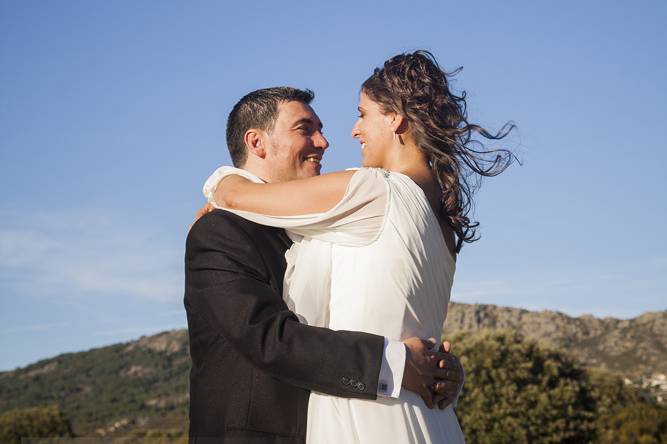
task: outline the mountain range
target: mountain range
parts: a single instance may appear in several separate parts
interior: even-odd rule
[[[133,430],[173,429],[182,431],[187,419],[189,356],[187,330],[172,330],[128,342],[52,357],[13,371],[0,372],[0,414],[8,410],[56,404],[68,415],[79,435],[94,434],[103,436]],[[584,366],[602,368],[616,373],[630,383],[644,386],[667,372],[667,311],[645,313],[632,319],[625,320],[588,316],[572,317],[553,311],[536,312],[515,308],[476,304],[451,303],[444,331],[445,338],[453,333],[491,329],[506,329],[517,331],[525,337],[538,340],[571,353]]]

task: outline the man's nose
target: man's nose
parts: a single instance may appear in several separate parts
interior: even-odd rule
[[[315,147],[325,150],[329,147],[329,142],[321,132],[318,132],[315,138]]]

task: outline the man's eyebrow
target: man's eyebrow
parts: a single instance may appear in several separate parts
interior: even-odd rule
[[[304,124],[315,125],[315,121],[309,118],[303,118],[298,120],[294,123],[293,127],[296,127],[300,125],[300,124]],[[319,128],[320,130],[323,129],[323,125],[322,122],[319,122]]]

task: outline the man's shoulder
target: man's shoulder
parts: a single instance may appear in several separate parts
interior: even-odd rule
[[[207,239],[216,238],[220,240],[236,242],[268,236],[273,237],[277,235],[280,230],[272,227],[264,226],[248,220],[228,211],[216,209],[203,216],[193,224],[188,235],[188,243],[195,239]]]
[[[206,231],[222,227],[234,230],[240,230],[248,228],[256,224],[228,211],[219,209],[215,209],[198,219],[191,228],[191,231]]]
[[[278,234],[281,230],[260,225],[223,210],[215,210],[203,216],[193,224],[187,236],[185,250],[186,268],[204,269],[214,263],[218,264],[225,263],[227,268],[232,269],[240,265],[242,269],[265,270],[266,261],[275,261],[275,258],[282,258],[289,242],[284,232]]]
[[[257,229],[252,222],[246,220],[230,212],[224,210],[216,209],[206,214],[197,220],[192,226],[188,234],[188,239],[204,237],[229,237],[233,238],[244,237],[251,235],[253,231]]]

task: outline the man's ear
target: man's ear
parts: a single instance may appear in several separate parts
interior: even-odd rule
[[[262,159],[266,158],[266,151],[264,143],[264,132],[258,129],[250,129],[245,132],[244,137],[244,142],[247,149],[249,153]]]

